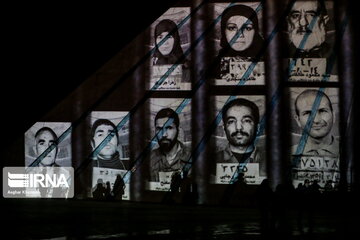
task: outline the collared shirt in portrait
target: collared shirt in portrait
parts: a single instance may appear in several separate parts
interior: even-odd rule
[[[292,152],[293,156],[299,156],[303,155],[312,156],[319,156],[334,157],[338,157],[339,155],[339,139],[333,136],[331,138],[332,140],[330,144],[326,144],[316,145],[308,143],[306,143],[304,149],[301,154],[296,154],[298,146],[300,146],[298,144],[293,146],[292,148]]]
[[[228,144],[224,149],[217,152],[216,157],[216,163],[255,163],[259,163],[259,172],[260,176],[266,176],[266,170],[265,155],[263,151],[256,147],[254,147],[253,151],[248,153],[246,153],[250,155],[243,158],[241,162],[239,162],[237,158],[235,157],[233,152],[230,149],[230,145]]]
[[[151,153],[150,160],[150,181],[153,182],[158,182],[159,180],[159,172],[172,172],[181,171],[185,165],[189,160],[191,152],[191,150],[190,146],[179,141],[176,142],[178,143],[174,146],[177,146],[177,150],[171,164],[167,161],[166,156],[161,152],[160,148],[158,148],[154,149]]]

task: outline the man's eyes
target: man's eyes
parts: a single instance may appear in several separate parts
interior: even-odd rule
[[[300,13],[292,13],[291,16],[291,18],[296,19],[300,18]]]
[[[299,19],[301,16],[301,14],[297,12],[293,13],[290,15],[292,19]],[[305,17],[314,17],[316,16],[316,12],[306,12],[305,15]]]
[[[235,120],[231,119],[227,121],[227,125],[234,124],[235,122]]]
[[[312,114],[311,113],[311,111],[305,111],[305,113],[304,111],[302,115],[305,116]]]
[[[252,119],[244,119],[243,122],[246,123],[253,123]]]
[[[319,112],[322,113],[326,113],[329,112],[325,109],[320,109]]]

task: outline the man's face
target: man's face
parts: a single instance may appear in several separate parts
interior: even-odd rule
[[[172,118],[168,121],[172,121],[172,123],[170,124],[166,124],[167,126],[163,129],[163,127],[167,121],[169,118],[158,118],[155,122],[155,129],[156,133],[154,134],[158,134],[158,133],[163,130],[162,134],[157,135],[157,139],[160,147],[164,152],[169,152],[175,144],[178,136],[178,130],[175,123],[174,122]]]
[[[333,124],[334,120],[334,116],[332,111],[330,107],[330,103],[326,97],[322,97],[320,105],[316,111],[316,115],[313,121],[311,128],[308,132],[309,136],[315,139],[320,139],[326,137],[331,131]],[[299,127],[303,130],[311,113],[312,109],[316,96],[315,94],[309,96],[301,97],[297,102],[297,107],[299,115],[296,115],[295,118]]]
[[[36,138],[36,150],[37,156],[39,156],[47,149],[51,146],[51,145],[56,144],[56,140],[51,132],[44,130],[46,131],[42,131]],[[57,146],[52,150],[42,159],[41,164],[47,166],[54,164],[56,156],[57,148]]]
[[[245,106],[234,106],[229,108],[227,112],[227,116],[224,125],[224,129],[228,140],[230,145],[240,147],[238,146],[245,147],[251,145],[254,139],[256,131],[256,126],[254,121],[254,117],[252,113],[250,108]]]
[[[100,125],[96,128],[95,133],[93,139],[92,146],[94,150],[114,129],[112,126],[108,125]],[[111,159],[113,156],[117,151],[118,141],[116,136],[114,133],[114,135],[104,148],[103,147],[99,153],[99,156],[103,159]]]
[[[305,51],[308,51],[312,49],[321,45],[325,41],[325,37],[326,33],[325,30],[325,26],[328,20],[328,15],[323,16],[323,15],[316,16],[317,12],[318,5],[317,1],[296,1],[288,17],[288,29],[290,41],[294,44],[296,48],[300,48]],[[312,28],[310,25],[312,22],[314,18],[315,23]],[[307,35],[307,39],[303,41],[305,34]],[[303,42],[303,46],[299,45]]]
[[[237,15],[230,17],[227,22],[225,32],[228,43],[232,40],[235,35],[239,32],[239,35],[231,45],[232,48],[237,51],[243,51],[247,49],[251,44],[253,40],[255,32],[253,25],[253,23],[247,18],[243,16]],[[241,33],[239,30],[242,29]]]
[[[165,56],[169,54],[170,54],[173,49],[174,44],[175,40],[173,36],[171,35],[169,35],[169,36],[164,43],[160,46],[158,48],[161,54]],[[156,39],[156,44],[158,45],[169,33],[170,32],[163,32],[157,36]]]

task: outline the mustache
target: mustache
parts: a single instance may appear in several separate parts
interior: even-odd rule
[[[297,35],[299,33],[312,33],[312,30],[306,27],[299,27],[296,31]]]
[[[171,139],[164,137],[160,139],[159,142],[167,141],[171,142]]]
[[[238,133],[239,134],[243,135],[249,137],[251,136],[247,133],[241,130],[237,131],[236,131],[231,134],[231,137],[235,137]]]

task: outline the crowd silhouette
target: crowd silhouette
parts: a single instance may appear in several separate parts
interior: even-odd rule
[[[123,179],[121,175],[117,175],[117,176],[112,189],[109,181],[108,181],[104,184],[102,179],[97,179],[97,184],[95,188],[92,193],[95,200],[114,200],[121,201],[123,196],[125,192],[125,184]]]
[[[328,181],[321,187],[317,180],[312,180],[306,179],[295,187],[291,182],[278,184],[273,191],[269,179],[264,179],[254,192],[255,193],[252,197],[256,200],[256,205],[260,214],[260,221],[259,223],[261,234],[265,236],[274,235],[285,239],[293,234],[295,231],[302,235],[310,235],[314,232],[315,220],[316,216],[313,214],[318,211],[319,205],[328,206],[334,202],[333,195],[335,197],[338,190],[332,181]],[[165,196],[163,202],[169,204],[174,204],[176,203],[188,205],[197,205],[197,186],[191,177],[184,177],[179,174],[173,174],[170,189]],[[107,201],[112,200],[121,201],[124,194],[125,184],[121,176],[118,175],[112,187],[108,180],[105,184],[102,179],[98,179],[97,184],[92,193],[95,200]],[[246,192],[250,189],[243,178],[239,177],[240,181],[229,185],[220,204],[227,206],[235,202],[241,205],[242,202],[233,200],[243,197],[249,197]],[[293,224],[292,219],[297,224]]]
[[[303,183],[299,183],[296,188],[290,183],[278,184],[273,192],[268,179],[264,179],[257,189],[256,193],[257,205],[261,216],[260,225],[261,233],[264,235],[278,234],[278,236],[286,238],[296,231],[301,235],[312,234],[314,230],[315,220],[314,214],[322,207],[328,207],[333,201],[330,195],[335,196],[337,190],[333,185],[332,181],[327,181],[323,188],[320,186],[317,180],[310,181],[309,179],[305,179]],[[296,229],[293,228],[290,215],[294,213],[296,214]]]

